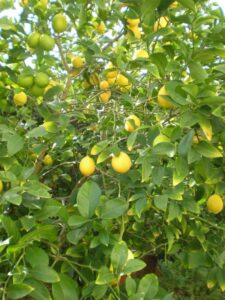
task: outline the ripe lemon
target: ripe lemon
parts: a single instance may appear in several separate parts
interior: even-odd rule
[[[130,157],[124,152],[119,152],[121,153],[117,156],[113,156],[112,159],[111,164],[113,169],[118,173],[124,173],[128,172],[132,165]]]
[[[114,85],[116,80],[116,77],[111,77],[113,78],[107,78],[107,82],[108,82],[110,86]]]
[[[140,19],[139,18],[133,19],[128,18],[127,21],[127,23],[131,26],[136,26],[140,23]]]
[[[153,29],[155,33],[156,31],[162,28],[165,28],[168,24],[169,19],[165,16],[163,16],[159,18],[154,24],[154,28]]]
[[[111,96],[111,91],[107,91],[102,93],[99,95],[99,97],[101,102],[103,103],[107,103],[109,100]]]
[[[95,73],[94,73],[90,75],[89,80],[90,84],[93,85],[98,85],[99,83],[99,78],[97,74]]]
[[[40,37],[41,36],[40,33],[36,32],[32,32],[29,36],[27,40],[27,43],[30,48],[35,48],[39,45]]]
[[[53,160],[51,156],[48,154],[44,156],[43,160],[43,164],[46,166],[51,166],[53,164]]]
[[[88,155],[83,158],[82,159],[80,162],[79,168],[81,173],[83,174],[81,175],[88,176],[92,175],[95,171],[95,163],[93,159],[89,156]]]
[[[79,56],[74,56],[71,61],[74,67],[77,68],[81,68],[84,64],[85,62],[83,58]]]
[[[100,88],[101,90],[105,90],[109,88],[109,82],[105,80],[103,81],[101,81],[99,87],[100,85]]]
[[[35,84],[39,87],[43,88],[47,86],[49,83],[49,78],[46,74],[42,72],[38,72],[35,77],[34,80]]]
[[[208,211],[213,213],[216,214],[220,213],[223,209],[223,205],[224,206],[222,198],[217,194],[214,194],[210,196],[207,201],[207,205]]]
[[[140,49],[142,50],[137,50],[134,54],[133,59],[144,58],[149,58],[148,52],[146,50]]]
[[[45,88],[40,87],[36,85],[33,85],[30,90],[30,92],[32,95],[37,97],[45,95],[44,94]]]
[[[175,106],[170,102],[164,98],[164,96],[168,96],[168,93],[164,85],[163,87],[161,87],[158,93],[158,101],[159,105],[163,108],[174,108]]]
[[[39,42],[40,47],[44,50],[49,51],[53,49],[55,45],[55,43],[54,39],[50,36],[46,34],[42,34],[40,37]]]
[[[125,86],[129,85],[129,81],[128,78],[121,74],[117,74],[119,75],[116,77],[116,84],[120,86]]]
[[[169,8],[174,9],[176,9],[179,5],[178,1],[175,1],[172,3],[171,4],[169,7]]]
[[[64,32],[67,28],[68,24],[67,21],[66,16],[60,13],[58,14],[57,14],[53,17],[52,24],[53,28],[56,33],[60,33]]]
[[[28,6],[29,2],[29,0],[21,0],[20,5],[24,7]]]
[[[27,88],[32,86],[33,84],[33,76],[24,74],[21,74],[18,78],[18,85],[20,85],[22,87]]]
[[[20,93],[15,94],[13,99],[14,103],[18,106],[22,106],[26,104],[27,102],[27,96],[24,92],[20,92]]]
[[[1,179],[0,182],[0,194],[3,190],[3,183]]]
[[[117,71],[114,65],[113,67],[113,65],[110,61],[106,66],[107,71],[106,76],[108,81],[109,78],[116,78],[118,74],[118,69]]]
[[[141,122],[139,118],[137,116],[133,115],[132,115],[128,117],[125,123],[125,130],[129,132],[133,132],[137,127],[140,127]]]
[[[157,146],[156,145],[161,143],[170,142],[170,139],[166,136],[162,134],[160,134],[154,139],[153,144],[153,146]]]
[[[103,21],[99,22],[96,22],[94,25],[95,29],[97,33],[102,34],[106,31],[106,27]]]
[[[127,28],[131,31],[132,31],[133,34],[136,39],[140,39],[141,38],[141,34],[140,30],[138,26],[132,26],[128,25]],[[128,35],[129,37],[129,34]]]

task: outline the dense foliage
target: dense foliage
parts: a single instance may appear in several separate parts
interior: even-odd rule
[[[170,299],[223,299],[225,289],[225,232],[223,198],[225,193],[224,172],[224,159],[225,125],[224,121],[225,87],[225,18],[220,8],[205,0],[64,0],[24,0],[18,1],[0,0],[0,118],[0,295],[2,299],[72,300],[81,299],[127,299],[131,300]],[[152,259],[156,265],[150,272],[135,273],[151,263],[146,258]],[[14,16],[10,16],[9,8],[14,9]]]

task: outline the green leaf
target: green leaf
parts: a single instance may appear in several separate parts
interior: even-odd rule
[[[169,212],[167,220],[169,222],[176,218],[179,220],[181,220],[182,216],[181,210],[179,205],[178,204],[174,202],[170,202],[169,207]]]
[[[42,283],[31,278],[29,278],[25,280],[25,283],[33,287],[34,290],[30,293],[30,296],[36,300],[52,300],[51,296],[50,295],[49,291],[46,286]]]
[[[161,210],[166,211],[167,207],[168,200],[168,196],[166,195],[157,195],[159,196],[155,196],[154,199],[154,204],[157,208]]]
[[[75,214],[71,216],[68,220],[68,224],[69,226],[77,228],[80,227],[90,221],[90,220],[87,219],[79,215]]]
[[[166,90],[167,90],[169,95],[175,103],[179,103],[177,104],[183,105],[187,104],[186,98],[185,95],[181,95],[184,94],[183,90],[181,89],[182,85],[180,82],[175,81],[171,80],[166,85]]]
[[[97,155],[101,152],[108,146],[109,142],[108,140],[104,140],[106,141],[102,141],[96,144],[92,147],[91,152],[90,154],[93,155]]]
[[[143,300],[147,300],[154,299],[158,291],[158,279],[156,275],[154,274],[146,274],[141,280],[138,287],[138,292],[143,294],[141,295],[145,296],[143,298]]]
[[[128,254],[128,249],[127,244],[123,241],[121,241],[115,244],[111,253],[111,261],[114,273],[119,275],[124,269],[125,266],[127,262]]]
[[[56,217],[57,216],[59,212],[62,207],[62,206],[57,200],[53,199],[45,199],[44,205],[42,207],[41,211],[39,212],[35,215],[38,221],[39,220],[45,220],[52,217]]]
[[[0,11],[2,11],[6,9],[8,9],[12,7],[13,7],[13,1],[11,0],[0,0]]]
[[[134,279],[130,277],[129,276],[126,280],[125,284],[127,295],[130,296],[134,295],[136,292],[136,283]]]
[[[54,283],[53,283],[52,287],[52,291],[54,299],[55,300],[79,300],[79,290],[78,285],[75,280],[65,274],[61,274],[59,275],[60,279],[60,282]]]
[[[41,266],[48,266],[49,262],[49,258],[47,254],[44,250],[40,248],[35,246],[31,246],[26,249],[25,259],[27,260],[32,267]]]
[[[131,259],[129,260],[128,260],[126,265],[124,269],[124,273],[126,274],[136,272],[143,269],[144,267],[145,269],[146,263],[141,260],[137,259]]]
[[[205,105],[205,104],[212,105],[219,105],[223,104],[224,106],[225,102],[225,97],[223,96],[212,96],[210,97],[205,98],[201,99],[200,100],[200,104]]]
[[[26,182],[25,185],[23,185],[24,190],[28,192],[30,194],[37,197],[44,198],[51,198],[51,196],[48,191],[50,190],[50,188],[42,183],[38,181],[34,180],[30,180]]]
[[[103,285],[111,283],[111,282],[114,278],[114,275],[110,272],[106,266],[103,266],[103,267],[99,269],[97,278],[95,282],[98,285]]]
[[[195,2],[192,0],[178,0],[178,2],[179,2],[185,7],[193,11],[195,11]]]
[[[7,148],[9,156],[12,156],[19,152],[19,151],[23,149],[24,145],[24,139],[19,135],[15,133],[16,134],[10,135],[8,136],[7,141]]]
[[[142,182],[148,182],[150,178],[150,176],[152,172],[152,159],[148,157],[144,157],[142,161]]]
[[[34,279],[42,281],[42,282],[53,283],[60,281],[60,278],[56,271],[50,267],[42,265],[37,265],[29,271],[29,275],[33,277]]]
[[[94,182],[89,180],[90,181],[85,182],[79,190],[77,197],[77,203],[78,209],[81,215],[86,218],[90,218],[94,215],[96,207],[98,206],[99,201],[101,194],[101,190],[97,183]]]
[[[69,242],[75,245],[79,244],[78,243],[83,237],[86,233],[87,232],[87,228],[85,227],[81,227],[83,228],[77,228],[79,229],[72,230],[67,233],[67,238]]]
[[[127,140],[127,147],[130,152],[132,150],[137,137],[138,132],[137,131],[133,131],[135,132],[132,132],[129,136]]]
[[[12,21],[13,20],[11,20],[6,17],[2,17],[0,20],[0,29],[7,30],[12,30],[16,31],[16,28]],[[0,1],[0,9],[1,11],[1,6],[2,6]]]
[[[181,140],[178,146],[178,153],[182,156],[187,156],[188,152],[190,149],[192,145],[192,142],[194,134],[194,130],[190,130]]]
[[[161,143],[156,145],[153,149],[153,153],[160,155],[167,155],[169,157],[173,157],[175,155],[176,151],[175,145],[174,144],[165,142],[166,143]]]
[[[32,292],[34,288],[29,285],[22,283],[20,284],[14,284],[10,285],[7,289],[7,296],[11,299],[20,299],[26,296]]]
[[[10,239],[10,243],[14,243],[18,241],[19,240],[21,236],[17,222],[12,220],[9,216],[3,215],[2,215],[0,219],[1,219],[2,225],[5,230],[6,231],[8,236]]]
[[[27,133],[27,137],[30,138],[35,138],[42,137],[48,135],[48,133],[44,128],[43,126],[39,126],[39,127],[34,128]]]
[[[200,154],[206,157],[211,158],[215,158],[222,157],[222,153],[216,148],[209,143],[205,141],[201,141],[200,143],[196,145],[194,149]]]
[[[55,96],[59,94],[62,90],[62,87],[60,86],[55,86],[51,88],[45,93],[44,98],[44,99],[48,101],[49,100],[53,99],[54,97]]]
[[[6,201],[15,205],[20,205],[22,202],[22,197],[18,192],[22,190],[20,187],[15,188],[11,189],[4,193],[3,198]]]
[[[175,162],[174,168],[175,166],[175,168],[173,172],[173,186],[175,186],[182,182],[188,174],[189,168],[188,170],[188,165],[187,160],[181,157],[178,157]]]
[[[190,71],[191,75],[192,78],[200,82],[203,82],[208,76],[207,72],[205,70],[199,62],[193,62],[189,64]]]
[[[127,201],[117,198],[115,199],[109,200],[104,203],[100,210],[100,217],[103,219],[110,219],[117,218],[121,216],[127,211],[128,207],[129,206]]]

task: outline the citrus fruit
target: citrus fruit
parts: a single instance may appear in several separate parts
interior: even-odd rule
[[[129,81],[128,78],[121,74],[117,74],[119,75],[116,77],[116,84],[120,86],[125,86],[129,85]]]
[[[55,45],[55,43],[54,39],[50,36],[46,34],[41,34],[39,41],[39,43],[40,47],[44,50],[49,51],[53,49]]]
[[[148,52],[145,50],[142,49],[137,51],[134,53],[133,59],[144,58],[149,58]]]
[[[108,89],[109,85],[109,82],[105,80],[103,81],[101,81],[99,85],[101,90],[105,90]]]
[[[24,92],[20,92],[20,93],[15,94],[13,99],[14,103],[18,106],[22,106],[26,104],[27,102],[27,96]]]
[[[53,160],[51,156],[48,154],[44,156],[43,160],[43,164],[46,166],[51,166],[53,164]]]
[[[88,155],[83,158],[82,159],[80,162],[79,167],[80,171],[84,176],[88,176],[92,175],[95,171],[95,163],[93,159],[89,156]]]
[[[220,213],[223,209],[223,205],[224,206],[222,198],[217,194],[214,194],[210,196],[207,201],[207,205],[208,211],[213,213],[216,214]]]
[[[127,23],[131,26],[136,26],[140,23],[140,19],[139,18],[133,19],[128,18],[127,21]]]
[[[43,96],[44,92],[45,89],[40,87],[36,85],[33,85],[30,90],[30,92],[33,96],[40,97],[38,96]]]
[[[3,183],[1,179],[0,182],[0,194],[3,190]]]
[[[27,88],[32,86],[33,84],[33,76],[29,75],[22,74],[18,76],[18,82],[17,80],[18,85],[20,85],[22,87]]]
[[[138,26],[134,26],[128,25],[127,28],[131,31],[132,31],[133,34],[136,39],[140,39],[141,38],[141,34],[140,30]],[[130,36],[129,33],[128,36]]]
[[[37,86],[42,88],[47,86],[49,83],[49,78],[46,74],[42,72],[38,72],[35,77],[34,80],[36,86],[37,84]]]
[[[108,82],[110,86],[114,85],[116,80],[116,77],[111,77],[113,78],[107,78],[107,82]]]
[[[158,101],[159,105],[163,108],[174,108],[174,105],[170,102],[164,98],[164,96],[168,96],[168,93],[164,85],[163,87],[161,87],[158,93]]]
[[[168,25],[168,21],[169,21],[167,17],[165,16],[163,16],[159,18],[154,24],[154,29],[153,27],[154,32],[155,32],[160,29],[163,28],[164,28]]]
[[[45,128],[46,131],[51,133],[55,133],[59,130],[57,130],[57,126],[55,122],[51,121],[46,121],[41,125],[44,129]]]
[[[116,70],[115,65],[114,67],[110,61],[106,66],[107,71],[106,76],[108,81],[109,78],[113,78],[117,77],[118,73],[118,70]]]
[[[85,62],[83,58],[79,56],[74,56],[71,61],[74,67],[77,68],[81,68],[84,64]]]
[[[125,130],[129,132],[133,132],[138,126],[139,128],[141,123],[139,118],[135,115],[132,115],[130,116],[126,119],[125,126]]]
[[[27,43],[30,48],[35,48],[39,45],[40,37],[41,36],[40,33],[36,32],[32,32],[29,36],[27,40]]]
[[[95,29],[97,33],[102,34],[106,31],[106,27],[103,21],[99,21],[101,22],[96,22],[94,25]]]
[[[97,74],[95,73],[91,74],[89,77],[89,81],[91,85],[98,85],[99,83],[99,78]]]
[[[170,140],[166,135],[160,134],[157,136],[156,137],[153,142],[153,146],[156,146],[158,144],[168,142],[166,143],[170,142]]]
[[[107,91],[102,93],[99,95],[99,97],[101,102],[103,103],[107,103],[109,100],[111,96],[111,91]]]
[[[119,152],[121,153],[117,156],[113,156],[112,159],[111,163],[113,170],[117,172],[118,173],[124,173],[128,172],[132,165],[130,157],[124,152]]]
[[[60,33],[64,32],[67,28],[68,24],[67,21],[66,16],[60,13],[58,14],[57,14],[53,17],[52,24],[53,28],[56,33]]]

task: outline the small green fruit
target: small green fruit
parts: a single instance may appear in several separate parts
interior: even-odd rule
[[[61,33],[65,31],[68,25],[67,22],[66,16],[64,16],[64,15],[60,13],[60,14],[55,15],[53,18],[52,24],[53,28],[56,33]]]
[[[40,47],[44,50],[49,51],[53,49],[55,45],[55,43],[54,39],[50,36],[46,34],[42,34],[40,37],[39,43]]]
[[[32,32],[34,33],[31,33],[27,40],[27,44],[28,44],[30,48],[35,48],[39,45],[40,35],[41,37],[40,33],[36,32]]]
[[[20,74],[22,75],[19,75],[18,80],[18,85],[22,86],[20,87],[28,88],[32,86],[33,84],[33,76],[24,74]]]
[[[49,83],[49,78],[45,73],[41,72],[40,72],[38,73],[37,73],[34,79],[35,84],[39,87],[43,88],[47,86]]]
[[[38,96],[43,96],[44,92],[45,89],[36,85],[33,85],[30,90],[30,92],[33,96],[40,97]]]

